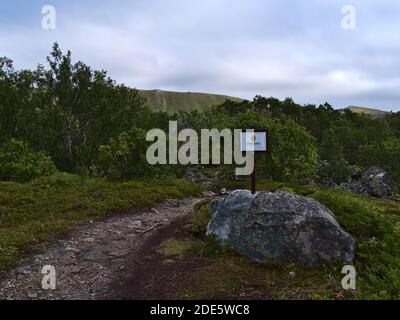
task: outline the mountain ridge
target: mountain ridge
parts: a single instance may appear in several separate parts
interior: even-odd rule
[[[231,100],[239,102],[245,100],[240,98],[236,97],[219,94],[215,94],[196,92],[183,92],[160,90],[156,89],[154,90],[138,90],[140,96],[146,99],[146,105],[154,111],[162,111],[172,113],[179,111],[179,110],[204,112],[214,105],[219,105],[223,103],[227,100]]]
[[[356,106],[350,106],[346,109],[350,110],[355,113],[360,113],[367,114],[373,117],[379,117],[377,118],[383,117],[391,112],[384,111],[379,109],[366,107]]]
[[[172,113],[182,110],[187,111],[195,111],[204,112],[213,106],[222,104],[227,100],[232,100],[238,102],[247,100],[237,97],[219,94],[196,92],[185,92],[162,90],[157,89],[149,90],[142,90],[138,89],[139,95],[147,100],[146,105],[152,110],[156,112],[161,111]],[[374,108],[358,106],[350,106],[341,110],[350,110],[353,112],[367,114],[373,117],[383,117],[390,112]]]

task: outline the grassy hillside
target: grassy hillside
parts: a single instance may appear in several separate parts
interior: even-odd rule
[[[377,109],[363,107],[351,106],[348,109],[356,113],[362,113],[370,115],[374,117],[384,117],[388,112]]]
[[[212,106],[221,104],[227,100],[240,101],[243,99],[221,95],[201,93],[183,92],[177,92],[157,90],[138,90],[141,96],[147,99],[147,104],[153,111],[165,111],[172,113],[179,111],[179,110],[192,111],[196,110],[202,112],[207,111]]]
[[[242,101],[243,99],[237,97],[215,94],[188,92],[178,92],[159,90],[139,90],[140,95],[147,100],[147,104],[153,111],[164,111],[172,113],[182,110],[190,112],[196,110],[201,112],[205,112],[212,106],[221,104],[227,100]],[[356,113],[361,113],[370,115],[377,118],[384,117],[388,112],[377,109],[357,106],[351,106],[346,108]]]

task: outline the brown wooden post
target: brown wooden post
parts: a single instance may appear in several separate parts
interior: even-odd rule
[[[248,152],[253,152],[254,154],[254,166],[253,170],[251,174],[251,194],[256,194],[256,157],[257,153],[261,153],[266,154],[269,152],[269,148],[268,144],[269,140],[268,131],[267,129],[256,129],[254,128],[250,130],[252,130],[256,133],[264,133],[265,135],[265,146],[257,149],[256,150],[253,146],[253,150],[247,150],[247,145],[243,144],[243,140],[241,140],[242,145],[241,146],[242,151],[243,153]],[[248,131],[244,129],[243,128],[241,139],[243,139],[247,138],[246,137],[242,135]],[[254,136],[254,141],[252,142],[255,142],[256,138],[256,136]]]
[[[254,154],[254,167],[253,171],[251,175],[251,193],[254,195],[256,192],[256,175],[255,162],[256,154]]]

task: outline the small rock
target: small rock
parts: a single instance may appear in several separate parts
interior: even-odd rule
[[[163,261],[165,265],[166,264],[174,264],[175,262],[175,261],[171,259],[167,259]]]
[[[400,195],[396,194],[392,194],[389,198],[391,200],[395,201],[400,202]]]
[[[165,202],[166,205],[169,206],[174,207],[178,207],[180,204],[179,200],[173,199],[167,199]]]
[[[290,271],[288,275],[290,276],[288,277],[294,278],[296,276],[296,272],[292,271]]]
[[[138,220],[136,220],[134,221],[128,225],[129,230],[130,229],[141,228],[142,226],[142,221]]]
[[[94,238],[90,237],[86,238],[83,240],[86,242],[93,242],[96,240]]]
[[[75,266],[71,268],[70,271],[70,272],[74,274],[77,273],[78,273],[83,270],[83,267],[79,266]]]
[[[114,233],[119,235],[123,233],[122,232],[118,230],[114,230],[110,229],[107,231],[110,233]]]
[[[324,178],[321,180],[321,184],[324,186],[331,188],[339,188],[338,184],[333,180],[328,178]]]
[[[27,296],[28,296],[29,299],[34,299],[38,298],[38,294],[36,293],[29,292]]]
[[[95,261],[100,260],[101,257],[102,259],[102,254],[97,252],[89,252],[87,253],[83,256],[83,258],[84,260],[89,261]]]
[[[108,255],[116,257],[122,257],[127,255],[128,253],[128,251],[115,251],[108,253]]]
[[[80,250],[74,247],[67,246],[65,249],[65,251],[70,252],[79,253],[80,251]]]
[[[202,196],[205,197],[214,197],[216,194],[214,192],[210,191],[206,191],[202,193]]]

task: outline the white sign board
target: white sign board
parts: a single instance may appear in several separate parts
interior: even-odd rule
[[[267,150],[267,132],[265,131],[246,131],[241,133],[241,151],[244,152],[266,152]]]

